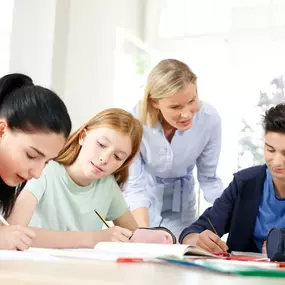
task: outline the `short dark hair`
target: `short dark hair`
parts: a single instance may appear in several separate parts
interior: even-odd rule
[[[34,85],[32,79],[26,75],[23,74],[13,73],[0,78],[0,118],[5,118],[10,129],[29,133],[40,132],[63,134],[66,139],[69,135],[71,130],[71,120],[64,102],[52,91],[43,87]],[[15,187],[10,187],[0,180],[0,208],[6,217],[11,213],[16,197],[24,186],[24,183],[18,192]]]
[[[280,103],[266,111],[264,116],[263,117],[263,125],[265,133],[272,132],[280,133],[284,133],[285,135],[285,105],[284,103]]]

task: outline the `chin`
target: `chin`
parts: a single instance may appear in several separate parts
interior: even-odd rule
[[[12,179],[7,178],[3,177],[1,177],[4,183],[9,186],[11,187],[15,187],[19,184],[17,182]]]

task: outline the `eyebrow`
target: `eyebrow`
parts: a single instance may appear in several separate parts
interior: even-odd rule
[[[126,156],[128,156],[126,152],[118,150],[116,151],[119,152],[125,155]],[[112,142],[107,138],[108,137],[103,136],[101,137],[106,140],[110,143]]]
[[[267,147],[274,148],[274,147],[265,142],[265,144]]]
[[[36,148],[31,146],[29,146],[30,148],[37,152],[40,156],[45,157],[47,156]]]

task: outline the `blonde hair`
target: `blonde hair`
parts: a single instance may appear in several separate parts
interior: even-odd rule
[[[86,123],[82,126],[70,136],[65,146],[59,154],[55,160],[59,163],[68,166],[74,163],[78,156],[80,152],[81,148],[79,141],[81,133],[85,130],[89,130],[104,127],[110,128],[130,137],[132,145],[132,152],[120,168],[116,170],[113,174],[119,186],[122,188],[125,182],[127,181],[129,173],[129,166],[132,161],[139,150],[142,138],[143,132],[142,126],[138,120],[136,119],[128,112],[118,108],[111,108],[103,111],[99,113]]]
[[[166,59],[161,61],[153,68],[148,77],[146,85],[143,99],[140,103],[140,107],[139,114],[140,120],[143,124],[147,124],[151,127],[155,127],[157,121],[161,120],[160,111],[152,105],[151,99],[157,100],[169,97],[175,94],[181,90],[189,83],[196,84],[197,77],[188,66],[184,63],[178,60],[174,59]]]

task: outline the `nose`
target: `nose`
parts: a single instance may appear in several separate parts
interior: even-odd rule
[[[100,160],[100,164],[107,164],[108,161],[110,157],[110,153],[107,151],[103,152],[102,152],[99,159]]]
[[[274,157],[273,158],[272,163],[273,161],[273,166],[278,167],[282,167],[284,163],[284,158],[282,154],[276,153]]]
[[[36,165],[32,168],[31,168],[29,172],[29,176],[36,179],[40,178],[41,175],[44,167],[45,165],[46,164],[42,164],[40,165]]]
[[[186,119],[188,118],[192,118],[194,110],[195,109],[191,106],[186,106],[182,111],[181,116],[182,118],[186,118]]]

